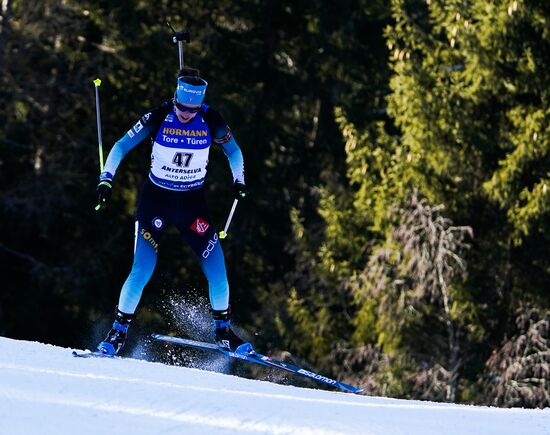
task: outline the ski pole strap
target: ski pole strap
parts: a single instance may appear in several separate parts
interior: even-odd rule
[[[231,222],[234,213],[237,205],[238,203],[238,199],[235,199],[233,203],[232,207],[225,225],[224,230],[219,233],[219,238],[224,239],[227,235],[227,231]]]

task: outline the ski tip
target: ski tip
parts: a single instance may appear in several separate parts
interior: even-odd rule
[[[93,352],[89,351],[81,352],[73,351],[72,354],[74,357],[83,358],[105,358],[112,359],[119,358],[119,356],[101,352],[99,351],[95,351]]]
[[[340,383],[340,389],[341,387],[344,391],[352,393],[359,394],[364,392],[364,389],[362,388],[356,387],[349,385]]]
[[[99,87],[101,84],[101,79],[97,78],[94,80],[93,81],[94,85],[97,87]]]

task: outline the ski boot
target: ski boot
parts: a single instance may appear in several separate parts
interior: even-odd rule
[[[221,348],[229,350],[236,353],[243,354],[250,353],[253,349],[251,343],[245,342],[234,333],[230,327],[230,308],[226,310],[211,310],[214,321],[214,331],[216,344]]]
[[[115,320],[112,327],[107,336],[97,347],[98,351],[111,356],[117,355],[125,343],[128,328],[135,315],[133,314],[127,314],[120,311],[117,306],[115,316]]]

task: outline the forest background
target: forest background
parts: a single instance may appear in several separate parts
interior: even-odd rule
[[[6,0],[1,3],[0,40],[0,335],[76,347],[92,347],[110,325],[120,288],[131,266],[136,195],[149,170],[150,145],[144,142],[127,156],[116,175],[113,202],[104,212],[94,212],[98,165],[93,78],[102,78],[100,92],[105,153],[148,110],[173,95],[178,64],[177,50],[166,22],[191,32],[191,43],[184,46],[184,63],[199,68],[209,84],[206,102],[224,115],[243,151],[251,197],[239,205],[224,246],[235,320],[261,351],[281,356],[288,350],[297,361],[308,361],[317,370],[364,387],[368,394],[504,406],[550,407],[550,206],[550,108],[550,3],[544,0],[488,0],[198,1],[36,1]],[[144,334],[173,327],[167,312],[180,303],[201,304],[208,288],[195,258],[174,231],[163,239],[155,274],[144,293],[135,327]],[[221,150],[212,148],[207,186],[213,219],[221,229],[232,202],[232,176]]]

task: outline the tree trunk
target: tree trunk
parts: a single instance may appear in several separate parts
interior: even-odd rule
[[[0,12],[0,72],[4,73],[5,69],[5,55],[7,34],[10,28],[11,10],[11,0],[2,0]]]

